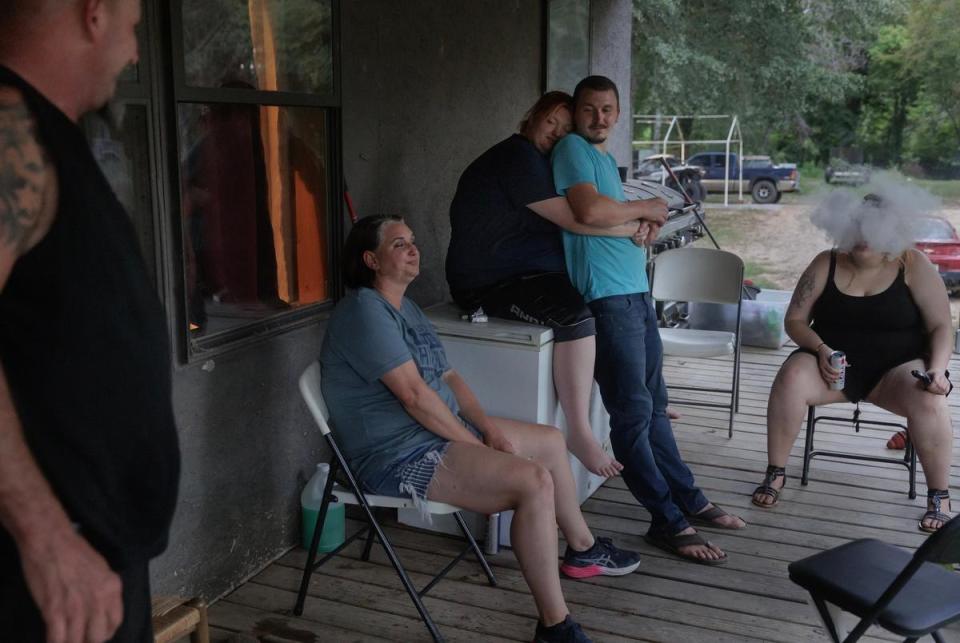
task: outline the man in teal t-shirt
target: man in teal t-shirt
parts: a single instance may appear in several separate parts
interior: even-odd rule
[[[714,564],[725,563],[727,555],[702,538],[687,520],[733,529],[743,528],[743,521],[712,505],[695,484],[692,473],[681,458],[666,411],[667,393],[662,374],[662,347],[646,274],[646,251],[628,239],[585,236],[564,232],[564,247],[569,278],[583,295],[596,318],[597,336],[596,377],[605,406],[610,414],[611,440],[616,459],[625,466],[622,475],[632,494],[651,512],[651,525],[645,539],[654,545],[697,563]],[[655,238],[666,218],[666,205],[660,200],[626,202],[615,159],[606,149],[606,141],[619,116],[619,95],[615,83],[602,76],[590,76],[579,82],[574,94],[575,132],[565,137],[554,148],[552,161],[556,190],[567,197],[575,216],[581,223],[616,220],[620,216],[648,221],[650,239]]]
[[[571,280],[588,302],[609,296],[649,291],[645,267],[646,263],[646,252],[644,247],[636,245],[631,239],[583,235],[564,232],[563,241],[566,263]],[[599,150],[579,133],[572,133],[559,141],[552,158],[555,185],[559,193],[566,194],[568,188],[585,182],[594,185],[597,193],[619,203],[625,203],[625,198],[615,159],[608,152]],[[659,200],[649,205],[663,204]],[[647,202],[633,202],[639,205]]]

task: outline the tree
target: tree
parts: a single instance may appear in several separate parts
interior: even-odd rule
[[[845,0],[742,0],[718,3],[707,0],[635,0],[634,75],[635,105],[642,111],[666,113],[734,113],[740,115],[747,146],[753,150],[766,149],[772,140],[801,139],[810,131],[804,115],[817,105],[842,105],[862,90],[866,49],[878,26],[902,9],[906,0],[877,0],[853,3]]]
[[[862,115],[857,130],[859,140],[872,163],[880,165],[894,164],[899,165],[903,157],[904,133],[907,123],[909,110],[916,100],[920,82],[916,69],[906,58],[910,47],[910,37],[908,28],[902,24],[883,25],[878,31],[876,40],[868,51],[868,59]]]
[[[915,71],[920,80],[920,89],[917,103],[910,112],[911,123],[908,129],[908,152],[913,159],[931,165],[943,165],[957,161],[960,147],[960,0],[915,0],[907,23],[910,33],[910,41],[906,53],[907,62]]]

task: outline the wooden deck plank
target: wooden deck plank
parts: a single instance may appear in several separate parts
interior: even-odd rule
[[[437,585],[428,596],[428,607],[434,615],[434,604],[450,609],[467,607],[487,622],[482,626],[488,630],[512,632],[528,637],[533,633],[535,609],[519,571],[497,568],[499,587],[495,590],[488,587],[477,566],[466,564],[464,573],[457,568],[451,577]],[[715,640],[738,641],[730,635],[684,624],[672,623],[614,610],[604,605],[589,605],[590,609],[570,600],[570,606],[577,619],[597,637],[607,641],[676,640],[702,641]],[[365,592],[373,586],[378,590],[397,585],[395,575],[382,551],[375,548],[370,562],[348,559],[333,560],[315,575],[314,584],[335,586],[349,578],[363,580]],[[417,552],[401,549],[400,554],[408,571],[412,571],[415,584],[420,585],[446,561],[435,553]],[[283,585],[299,580],[300,568],[275,565],[264,571],[263,581]],[[392,590],[398,600],[408,598]],[[565,588],[568,594],[574,590],[567,584]],[[440,624],[440,617],[435,614],[435,620]],[[486,632],[481,634],[486,641]]]
[[[392,630],[388,625],[380,631],[388,636],[379,636],[363,632],[354,627],[348,629],[337,626],[337,615],[333,614],[324,622],[309,619],[284,616],[277,614],[270,608],[275,604],[269,600],[256,605],[247,605],[230,598],[216,602],[216,609],[209,610],[209,624],[221,633],[248,633],[256,639],[268,637],[304,641],[318,636],[320,640],[350,642],[377,642],[399,640],[389,636],[402,633],[396,628]],[[217,634],[223,638],[229,639],[229,635]],[[243,588],[234,593],[243,595]]]
[[[787,487],[781,503],[770,511],[751,505],[750,496],[766,465],[766,405],[772,380],[792,346],[776,350],[744,348],[741,375],[741,408],[735,419],[735,437],[727,439],[727,414],[723,410],[683,405],[674,428],[681,451],[708,497],[747,520],[747,530],[704,529],[705,534],[731,554],[728,565],[714,568],[691,564],[647,545],[641,538],[649,524],[649,514],[637,504],[621,479],[613,479],[583,505],[584,515],[596,534],[612,536],[622,546],[637,549],[644,556],[639,571],[626,577],[561,581],[572,612],[596,641],[807,641],[828,639],[805,593],[787,579],[787,563],[857,538],[874,537],[911,550],[924,541],[915,524],[923,512],[925,485],[919,471],[917,500],[906,497],[907,470],[894,465],[818,459],[812,463],[810,485],[801,487],[802,432],[790,455]],[[234,634],[260,635],[263,641],[428,641],[426,631],[380,548],[375,546],[370,562],[359,560],[360,544],[352,545],[313,576],[303,617],[290,616],[306,552],[296,548],[209,609],[217,641]],[[468,557],[432,590],[426,602],[445,637],[451,641],[528,640],[533,630],[535,609],[513,553],[508,550],[490,558],[500,585],[491,589],[474,561]],[[386,530],[416,584],[421,585],[461,546],[458,540],[387,522]],[[886,456],[885,442],[891,431],[865,428],[858,434],[848,425],[817,425],[817,447]],[[665,374],[669,382],[718,387],[728,380],[731,366],[722,360],[666,358]],[[865,404],[862,417],[889,421],[895,418],[881,409]],[[955,442],[951,481],[960,487],[960,444]],[[865,640],[890,641],[897,638],[874,627]],[[829,406],[829,414],[851,416],[853,404]],[[960,625],[943,632],[947,641],[960,641]],[[960,419],[960,395],[948,399],[955,417]],[[960,372],[960,361],[953,359],[950,369]]]
[[[726,633],[728,640],[758,639],[765,640],[784,640],[780,631],[800,637],[815,634],[820,628],[804,625],[773,624],[770,620],[741,613],[667,600],[648,594],[639,602],[631,587],[624,587],[628,579],[601,578],[592,584],[568,580],[563,581],[566,596],[573,612],[594,635],[605,639],[625,626],[631,632],[641,632],[640,638],[653,637],[658,640],[714,640]],[[517,566],[505,563],[513,557],[508,554],[502,554],[492,561],[498,578],[498,590],[503,594],[514,593],[497,599],[496,592],[489,591],[483,576],[476,565],[467,562],[452,573],[452,577],[435,588],[430,595],[454,597],[458,600],[476,606],[478,601],[491,608],[522,614],[532,614],[532,601],[518,601],[517,596],[528,596],[527,589]],[[423,574],[436,570],[446,555],[456,551],[455,545],[448,548],[439,545],[429,553],[400,547],[398,551],[407,568]],[[353,560],[343,563],[332,561],[319,573],[356,575],[358,566],[363,566],[368,573],[377,565],[392,574],[385,557],[375,552],[370,563]],[[299,575],[304,556],[292,553],[283,559],[282,565],[291,565],[292,578]],[[476,584],[478,591],[464,591],[462,583]],[[627,623],[616,617],[624,614],[632,615]],[[642,585],[642,578],[631,576],[629,580]],[[435,552],[442,547],[440,556]]]

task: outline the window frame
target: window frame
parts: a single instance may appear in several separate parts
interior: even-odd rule
[[[556,79],[550,79],[550,67],[551,57],[555,50],[556,44],[551,37],[551,20],[556,0],[542,0],[542,39],[543,45],[542,52],[541,93],[552,90],[558,90],[567,91],[562,87],[556,86]],[[587,8],[586,37],[586,56],[583,62],[585,75],[590,75],[590,65],[593,49],[593,42],[591,29],[593,12],[592,0],[585,0],[588,4]],[[569,90],[572,94],[574,88],[572,86]]]
[[[168,3],[166,15],[160,16],[160,3],[153,3],[151,18],[162,18],[163,54],[158,58],[170,60],[167,76],[153,93],[163,115],[158,132],[166,175],[156,180],[164,185],[166,209],[162,210],[169,225],[169,233],[164,240],[161,256],[164,266],[157,273],[165,275],[163,295],[167,305],[171,339],[182,365],[188,365],[255,344],[315,323],[327,317],[343,291],[340,267],[340,241],[343,235],[341,65],[340,0],[331,0],[332,93],[322,94],[252,89],[191,87],[187,85],[183,45],[182,0]],[[188,310],[181,189],[182,171],[180,162],[178,110],[182,103],[224,103],[325,109],[328,136],[327,167],[327,249],[330,296],[329,300],[304,305],[293,310],[278,313],[205,336],[191,336],[188,326]],[[152,45],[160,45],[160,40],[147,40]],[[140,83],[145,79],[141,66]],[[150,77],[159,82],[158,74]]]

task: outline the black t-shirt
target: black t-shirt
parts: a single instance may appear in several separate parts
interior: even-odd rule
[[[447,280],[453,292],[488,286],[517,275],[551,271],[565,271],[561,229],[529,209],[527,205],[556,196],[549,159],[538,151],[532,143],[522,136],[515,134],[486,151],[467,168],[461,177],[450,209],[451,239],[446,261]]]
[[[0,66],[0,85],[18,87],[37,123],[37,133],[57,173],[59,193],[56,216],[45,238],[16,261],[0,296],[0,358],[27,443],[47,481],[81,532],[116,570],[148,559],[164,550],[178,489],[179,453],[171,399],[170,349],[164,311],[149,277],[132,224],[95,161],[81,129],[49,101],[11,71]],[[0,527],[0,540],[10,538]]]

